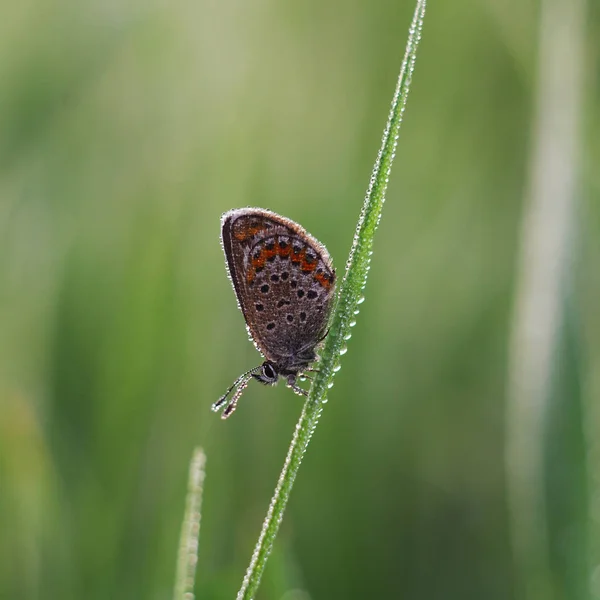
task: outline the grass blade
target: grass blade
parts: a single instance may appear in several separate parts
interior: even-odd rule
[[[201,512],[201,507],[206,458],[202,448],[195,448],[190,464],[188,483],[188,493],[186,499],[186,507],[181,531],[177,564],[174,596],[174,600],[193,600],[196,566],[197,562]]]
[[[409,91],[425,13],[426,0],[418,0],[409,32],[407,45],[382,142],[374,167],[358,223],[343,279],[340,284],[337,301],[332,317],[330,331],[321,354],[321,360],[307,400],[295,429],[292,441],[249,566],[237,596],[237,600],[249,600],[255,596],[284,513],[295,478],[326,401],[328,389],[332,387],[334,374],[339,368],[339,357],[345,353],[347,340],[358,313],[358,306],[362,301],[371,258],[374,234],[380,220],[401,123]]]
[[[527,599],[554,598],[547,499],[545,490],[547,473],[544,466],[545,434],[557,381],[555,374],[557,362],[561,360],[561,337],[567,312],[566,302],[572,290],[570,271],[572,262],[578,175],[577,168],[580,145],[583,39],[585,20],[584,0],[565,2],[546,0],[541,4],[537,109],[529,188],[525,205],[524,224],[521,239],[521,252],[511,339],[508,390],[506,460],[511,542],[516,565],[519,596]],[[563,395],[562,402],[575,401]]]

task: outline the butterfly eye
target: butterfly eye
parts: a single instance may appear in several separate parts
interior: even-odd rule
[[[271,380],[275,380],[277,379],[277,375],[273,367],[268,363],[264,363],[263,366],[263,376],[267,379]]]

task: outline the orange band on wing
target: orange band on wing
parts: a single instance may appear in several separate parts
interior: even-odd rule
[[[271,249],[264,248],[260,249],[259,254],[251,259],[251,265],[247,273],[247,282],[251,284],[254,279],[257,269],[264,267],[267,260],[272,258],[276,256],[280,253],[279,249],[277,245],[273,245]]]
[[[290,245],[288,244],[287,243],[285,247],[283,247],[278,243],[276,247],[277,254],[281,257],[289,257],[292,249]]]
[[[301,270],[306,273],[309,273],[315,270],[317,266],[317,262],[318,261],[314,260],[311,262],[305,259],[302,263],[301,266]]]
[[[261,254],[261,259],[263,255],[265,260],[267,260],[276,256],[277,255],[277,251],[276,247],[274,247],[270,250],[265,247],[262,251]]]
[[[303,263],[305,260],[306,248],[302,248],[300,252],[297,253],[293,251],[291,253],[291,261],[294,263]]]
[[[253,282],[256,275],[256,271],[263,268],[268,260],[276,256],[285,257],[289,257],[293,263],[300,264],[300,269],[305,273],[311,273],[317,268],[318,262],[314,257],[307,259],[306,254],[306,247],[302,248],[299,252],[295,252],[291,245],[287,244],[283,248],[276,239],[272,248],[268,249],[265,247],[261,248],[257,256],[253,256],[246,276],[247,281],[249,284]],[[313,278],[323,287],[329,289],[332,284],[333,278],[326,273],[316,273]],[[248,233],[248,237],[255,234],[255,228],[248,227],[239,234],[236,233],[236,237],[241,240],[241,233]]]
[[[266,229],[264,226],[259,225],[251,226],[249,224],[245,226],[234,227],[234,237],[239,241],[245,241],[253,237],[260,232]]]
[[[259,268],[264,267],[267,258],[264,251],[261,251],[258,257],[254,258],[252,258],[252,266],[255,268]]]
[[[266,261],[275,257],[278,253],[278,249],[274,246],[272,249],[262,248],[257,256],[252,258],[251,262],[253,267],[256,268],[264,267]]]
[[[325,273],[318,273],[316,274],[315,274],[314,278],[320,285],[326,289],[328,289],[331,287],[332,281],[333,278],[331,278]]]

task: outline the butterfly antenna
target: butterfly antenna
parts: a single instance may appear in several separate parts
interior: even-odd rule
[[[237,378],[234,382],[220,398],[216,402],[212,404],[211,408],[214,412],[218,412],[226,402],[229,395],[236,387],[239,387],[225,409],[222,418],[227,418],[235,409],[237,402],[243,391],[247,386],[253,374],[257,372],[260,368],[260,366],[249,370]],[[233,408],[230,407],[233,403]]]
[[[222,413],[221,416],[222,419],[227,419],[235,411],[239,399],[246,388],[248,384],[252,377],[252,374],[250,374],[240,383],[237,389],[229,402]]]

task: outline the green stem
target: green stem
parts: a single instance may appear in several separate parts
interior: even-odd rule
[[[574,504],[573,500],[585,487],[569,489],[562,498],[549,496],[547,464],[548,439],[556,452],[562,440],[548,437],[548,428],[556,408],[568,404],[572,412],[579,401],[577,387],[557,393],[560,383],[559,374],[569,363],[563,338],[571,325],[566,320],[572,312],[568,302],[572,294],[575,241],[578,237],[576,229],[580,155],[582,144],[582,99],[585,83],[581,66],[585,62],[586,0],[563,2],[544,0],[540,5],[536,117],[534,127],[528,190],[525,202],[509,355],[505,453],[510,540],[516,569],[515,587],[519,597],[528,600],[578,597],[573,588],[566,591],[556,584],[559,579],[553,538],[561,537],[550,529],[552,514]],[[569,539],[576,540],[576,517],[569,515],[574,521],[570,524]],[[572,540],[569,552],[560,551],[561,561],[576,554]],[[553,478],[561,467],[552,463]],[[570,567],[570,574],[575,573],[578,567]],[[561,487],[567,487],[563,477]]]
[[[194,585],[198,551],[198,544],[200,525],[201,507],[206,458],[203,449],[198,447],[194,450],[190,465],[188,483],[188,493],[186,499],[186,507],[180,537],[174,594],[174,600],[193,600]]]
[[[352,245],[344,276],[339,287],[338,298],[332,318],[330,331],[324,346],[318,372],[315,377],[298,423],[257,543],[241,587],[237,596],[237,600],[251,600],[256,593],[283,516],[296,475],[325,403],[328,389],[332,387],[334,374],[339,368],[339,357],[347,351],[345,345],[358,312],[358,306],[364,299],[362,295],[367,279],[372,252],[373,238],[380,219],[402,119],[408,95],[424,18],[426,1],[418,0],[410,29],[406,49],[382,142],[374,167]]]

